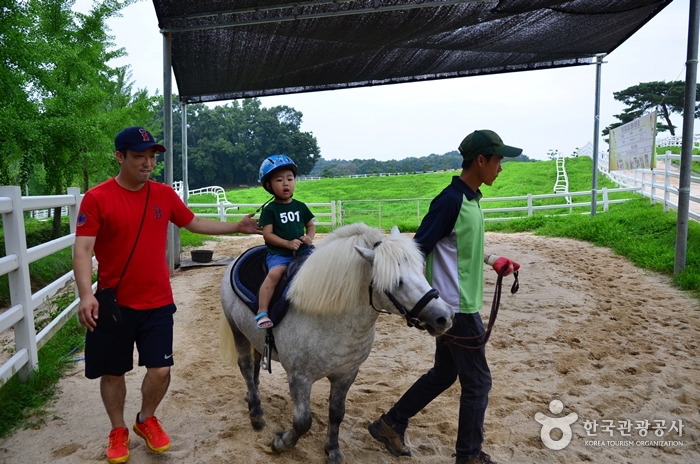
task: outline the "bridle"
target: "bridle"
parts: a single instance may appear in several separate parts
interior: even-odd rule
[[[394,296],[392,293],[387,290],[384,291],[385,294],[406,321],[408,326],[417,328],[424,331],[423,323],[417,318],[420,313],[431,300],[439,298],[439,293],[437,289],[432,288],[421,297],[411,310],[406,309]],[[373,303],[373,286],[371,281],[369,287],[369,303],[374,310],[379,313],[389,314],[389,312],[385,310],[380,310],[375,307]],[[373,249],[376,249],[381,242],[380,240],[373,245]]]
[[[441,336],[447,339],[446,344],[460,348],[470,350],[475,350],[483,348],[488,341],[497,317],[498,312],[500,305],[502,282],[507,267],[504,267],[499,274],[497,280],[491,307],[489,318],[488,328],[484,334],[470,337],[460,337],[445,333]],[[515,293],[519,290],[518,271],[512,272],[515,280],[511,288],[511,294]],[[459,343],[457,342],[469,342],[477,340],[477,344],[483,337],[483,343],[477,346],[472,346]]]
[[[431,288],[416,304],[409,312],[393,295],[390,291],[383,291],[399,312],[405,319],[409,327],[414,327],[424,331],[423,323],[417,318],[420,313],[431,300],[439,298],[439,294],[438,290]],[[371,307],[379,313],[389,314],[389,311],[377,309],[373,304],[372,296],[373,292],[373,287],[370,282],[369,289],[369,298]]]

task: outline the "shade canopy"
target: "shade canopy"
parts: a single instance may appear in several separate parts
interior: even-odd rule
[[[438,79],[590,64],[596,55],[610,53],[672,1],[666,0],[511,0],[494,1],[474,0],[314,0],[295,3],[276,0],[153,0],[161,31],[172,34],[172,64],[182,103],[192,103]]]

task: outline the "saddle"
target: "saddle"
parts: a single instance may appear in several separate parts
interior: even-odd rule
[[[255,316],[258,310],[258,292],[267,274],[266,258],[267,250],[263,244],[246,250],[235,262],[230,277],[230,283],[235,293],[250,309]],[[306,253],[292,260],[276,288],[271,299],[268,311],[268,316],[276,327],[287,313],[289,306],[289,302],[286,298],[288,287],[294,276],[311,253]]]

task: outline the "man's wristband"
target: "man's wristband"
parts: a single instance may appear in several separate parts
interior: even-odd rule
[[[498,258],[499,257],[494,254],[489,254],[484,261],[485,263],[486,264],[492,266],[494,265]]]

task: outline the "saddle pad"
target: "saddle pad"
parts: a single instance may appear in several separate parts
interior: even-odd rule
[[[267,274],[267,268],[265,261],[267,250],[263,244],[246,250],[235,262],[231,274],[231,284],[232,288],[239,298],[256,314],[258,309],[258,292]],[[304,254],[291,262],[282,278],[278,284],[273,295],[269,306],[268,315],[275,326],[281,322],[289,307],[289,302],[286,298],[288,285],[309,254]]]

